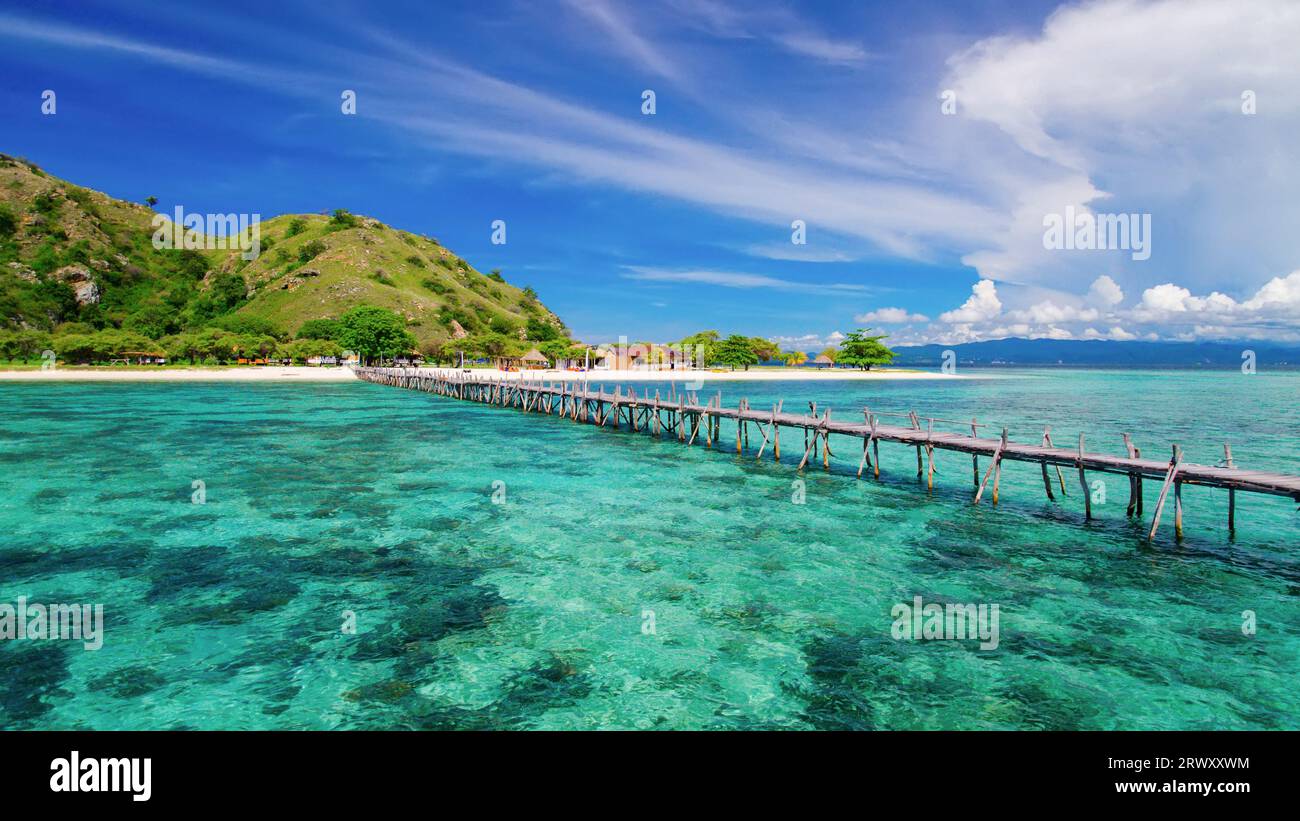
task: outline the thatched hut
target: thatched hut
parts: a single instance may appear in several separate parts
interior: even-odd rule
[[[535,348],[529,351],[521,357],[522,368],[548,368],[550,360]]]

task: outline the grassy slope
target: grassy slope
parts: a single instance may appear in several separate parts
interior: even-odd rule
[[[239,273],[249,286],[249,299],[233,310],[267,319],[289,333],[309,319],[334,317],[359,304],[371,304],[392,309],[407,318],[412,333],[422,342],[446,339],[452,332],[453,316],[471,332],[496,328],[518,338],[530,318],[564,329],[560,319],[538,302],[528,300],[519,288],[490,279],[432,239],[397,230],[369,218],[357,217],[357,227],[339,229],[322,215],[286,215],[262,222],[263,254],[246,263],[236,251],[202,251],[202,260],[212,269],[204,273],[182,263],[179,252],[155,250],[151,245],[153,210],[50,177],[29,164],[0,155],[0,203],[18,219],[17,231],[6,241],[0,237],[0,327],[49,329],[61,322],[82,321],[101,327],[118,326],[146,306],[182,314],[223,273]],[[87,267],[102,294],[100,306],[59,311],[57,290],[48,286],[46,274],[69,263]],[[324,251],[306,263],[298,259],[303,246],[312,241],[323,243]],[[7,265],[11,260],[36,269],[40,277],[33,283]],[[305,223],[302,233],[288,237],[291,222]],[[40,198],[47,212],[55,202],[53,213],[41,214]]]
[[[22,278],[8,263],[14,260],[43,274],[67,264],[82,264],[90,269],[103,294],[100,310],[118,323],[130,311],[169,290],[175,258],[157,258],[149,243],[151,210],[52,178],[33,168],[0,155],[0,204],[17,219],[17,231],[3,242],[0,263],[0,326],[47,329],[55,322],[80,318],[61,314],[47,296],[48,289]],[[178,288],[191,287],[192,278],[176,275]],[[38,203],[43,199],[54,205],[42,209]],[[91,268],[91,259],[100,265]]]
[[[433,239],[388,227],[376,220],[357,216],[358,227],[335,229],[329,217],[318,215],[285,215],[261,223],[262,243],[272,245],[255,260],[245,263],[236,252],[209,251],[213,267],[242,274],[249,285],[252,297],[238,312],[261,316],[293,332],[306,320],[336,316],[353,305],[366,304],[389,308],[406,317],[410,331],[421,341],[448,338],[451,326],[440,318],[440,309],[450,304],[468,330],[486,329],[495,318],[498,329],[523,329],[531,316],[561,328],[560,319],[536,302],[533,309],[521,289],[490,279]],[[321,242],[326,250],[304,263],[298,258],[302,248],[310,242]],[[298,235],[288,236],[291,222],[301,220],[306,226]]]

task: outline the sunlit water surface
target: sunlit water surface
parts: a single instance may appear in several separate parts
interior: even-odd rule
[[[1127,480],[1109,476],[1093,523],[1084,523],[1078,476],[1066,470],[1066,498],[1048,503],[1037,466],[1007,463],[998,507],[973,506],[970,457],[940,452],[934,493],[916,481],[914,451],[885,443],[881,482],[854,479],[862,444],[832,439],[833,471],[807,470],[804,505],[794,503],[801,436],[786,434],[781,465],[752,453],[737,457],[730,428],[715,451],[359,382],[315,385],[159,384],[0,384],[0,600],[104,604],[104,647],[89,652],[73,641],[0,641],[0,728],[1300,728],[1300,576],[1294,502],[1239,493],[1235,541],[1226,534],[1226,493],[1187,487],[1186,541],[1174,544],[1170,511],[1154,545],[1143,542],[1158,488],[1148,480],[1145,524],[1126,518]],[[860,417],[861,408],[986,421],[1020,441],[1038,441],[1047,423],[1057,444],[1122,453],[1121,433],[1130,431],[1144,454],[1164,459],[1176,440],[1190,461],[1217,462],[1229,440],[1238,465],[1300,472],[1300,374],[1006,370],[950,382],[722,384],[704,388],[764,409],[781,396],[788,411],[816,400],[836,418]],[[1000,645],[982,651],[974,641],[896,641],[890,609],[919,595],[927,602],[998,604]],[[1258,619],[1254,636],[1242,633],[1245,610]],[[193,503],[194,481],[204,482],[206,504]]]

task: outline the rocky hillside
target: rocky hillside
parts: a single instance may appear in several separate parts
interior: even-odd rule
[[[145,205],[125,202],[53,177],[27,161],[0,154],[0,330],[121,329],[155,339],[243,316],[288,338],[309,320],[335,317],[360,304],[393,309],[423,346],[479,333],[497,335],[522,342],[569,337],[563,323],[530,292],[507,283],[496,271],[485,275],[431,238],[389,227],[373,219],[338,211],[331,215],[285,215],[261,222],[261,254],[245,261],[238,250],[178,250],[153,248],[155,211]]]

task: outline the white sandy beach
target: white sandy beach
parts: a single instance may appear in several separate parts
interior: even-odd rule
[[[110,367],[82,368],[61,366],[47,370],[0,370],[0,381],[65,382],[97,381],[116,382],[332,382],[355,381],[356,377],[351,369],[343,367],[252,366],[244,367],[182,369],[178,368],[136,369],[114,369]]]

